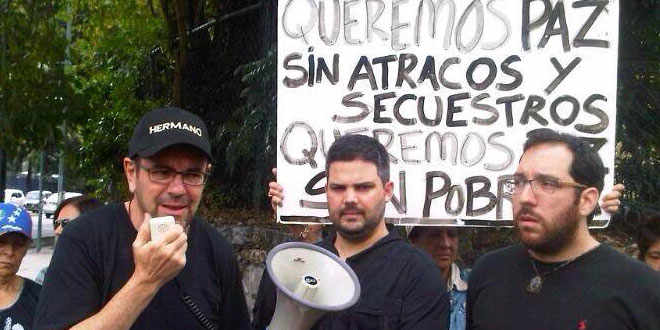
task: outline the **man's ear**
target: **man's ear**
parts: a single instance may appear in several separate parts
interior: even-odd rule
[[[598,203],[599,197],[599,193],[596,187],[590,187],[583,190],[580,195],[579,206],[579,212],[580,216],[587,218],[594,210]]]
[[[131,159],[127,157],[124,157],[123,162],[123,166],[125,175],[128,183],[128,187],[131,194],[133,194],[135,190],[136,183],[137,177],[136,179],[137,169],[138,171],[136,162]]]
[[[386,194],[386,200],[388,203],[391,199],[393,194],[393,182],[391,181],[387,181],[384,186],[384,190]]]

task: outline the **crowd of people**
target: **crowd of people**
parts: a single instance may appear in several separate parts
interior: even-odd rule
[[[324,237],[320,226],[290,227],[299,240],[315,243],[342,258],[356,273],[362,290],[358,303],[343,311],[325,314],[312,328],[324,329],[660,329],[660,229],[660,217],[652,214],[638,233],[639,260],[632,259],[597,241],[586,226],[598,204],[608,212],[617,212],[622,186],[618,185],[601,199],[605,170],[599,155],[580,139],[548,129],[531,131],[513,178],[506,183],[512,194],[514,224],[520,243],[482,255],[471,270],[458,265],[460,229],[448,227],[410,227],[405,238],[385,223],[384,210],[393,193],[387,150],[373,138],[350,134],[337,139],[326,154],[326,193],[332,232]],[[207,128],[200,117],[178,108],[160,108],[146,113],[135,127],[122,165],[132,198],[125,202],[105,204],[85,196],[63,201],[55,213],[54,223],[58,237],[51,263],[38,277],[44,286],[16,274],[31,242],[31,220],[27,210],[12,204],[0,204],[0,321],[6,329],[266,329],[274,312],[276,287],[265,271],[251,322],[247,309],[238,266],[230,244],[214,228],[196,214],[213,161]],[[151,240],[149,219],[167,215],[175,217],[175,224],[159,239]],[[268,192],[274,209],[284,199],[283,186],[271,181]]]

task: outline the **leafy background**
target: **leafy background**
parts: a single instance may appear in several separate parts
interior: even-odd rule
[[[205,197],[203,213],[222,222],[242,221],[270,223],[264,190],[276,155],[276,77],[276,1],[146,0],[111,1],[107,0],[0,0],[0,157],[0,171],[5,165],[10,175],[26,170],[33,186],[40,152],[46,155],[45,173],[56,173],[59,157],[64,159],[67,190],[89,192],[104,200],[120,200],[126,193],[120,165],[134,124],[141,114],[154,107],[167,104],[177,105],[199,114],[209,126],[216,163]],[[616,180],[625,184],[624,208],[609,230],[614,233],[632,233],[642,212],[659,209],[660,191],[660,117],[657,112],[660,98],[660,5],[658,0],[621,0],[617,131]]]

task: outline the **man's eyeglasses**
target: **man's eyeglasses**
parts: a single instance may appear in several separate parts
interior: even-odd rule
[[[534,179],[527,179],[523,177],[515,177],[512,179],[505,181],[505,188],[513,194],[520,194],[524,189],[525,185],[529,183],[531,188],[534,193],[539,193],[552,194],[559,189],[563,187],[571,187],[581,189],[587,188],[587,186],[574,182],[563,181],[556,178],[542,176],[544,177],[538,177]]]
[[[72,221],[74,219],[65,218],[61,218],[63,219],[54,219],[53,222],[53,228],[55,229],[61,225],[63,227]]]
[[[142,165],[138,162],[136,162],[137,166],[144,170],[148,172],[149,177],[151,181],[163,184],[170,184],[179,173],[182,177],[182,180],[184,184],[191,186],[197,186],[204,185],[206,182],[208,177],[208,173],[203,172],[199,171],[177,171],[173,169],[165,167],[150,168]]]

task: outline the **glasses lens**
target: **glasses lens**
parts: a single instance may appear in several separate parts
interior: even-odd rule
[[[53,220],[54,228],[54,229],[61,225],[63,227],[70,222],[70,219],[66,218],[62,218],[62,219]]]
[[[515,188],[515,180],[511,179],[504,182],[504,189],[509,193],[514,193],[516,189]]]
[[[189,172],[183,174],[183,181],[185,184],[192,185],[200,185],[204,184],[206,179],[206,175],[204,173],[198,172]]]
[[[543,193],[550,194],[554,193],[556,189],[560,186],[560,183],[556,180],[551,179],[547,178],[540,178],[542,179],[537,179],[533,181],[532,180],[533,188],[537,191],[542,191]]]
[[[174,174],[174,172],[168,169],[150,169],[149,172],[151,180],[158,182],[168,182],[173,178]]]

